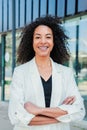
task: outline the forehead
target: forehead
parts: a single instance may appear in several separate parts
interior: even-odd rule
[[[36,27],[34,31],[34,35],[36,33],[51,33],[52,35],[52,29],[49,27],[45,25],[40,25]]]

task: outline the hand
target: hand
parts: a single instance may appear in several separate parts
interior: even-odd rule
[[[36,115],[38,115],[40,110],[40,107],[39,107],[34,104],[30,102],[26,102],[24,105],[24,108],[30,113]]]
[[[71,105],[75,102],[76,98],[75,96],[70,96],[68,97],[64,100],[62,104]]]

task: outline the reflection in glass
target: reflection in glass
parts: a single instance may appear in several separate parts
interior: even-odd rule
[[[73,67],[74,72],[76,73],[77,70],[75,70],[76,62],[75,63],[76,55],[76,40],[77,42],[76,35],[76,28],[77,24],[79,25],[78,38],[78,45],[79,43],[78,48],[78,68],[79,66],[78,73],[78,86],[82,95],[84,96],[87,95],[87,28],[86,30],[87,24],[87,18],[81,20],[79,20],[78,23],[74,21],[69,22],[69,21],[64,24],[65,27],[67,31],[67,35],[70,37],[69,42],[69,46],[71,54],[70,64],[68,64],[72,67]]]
[[[5,49],[5,100],[8,100],[9,98],[9,89],[12,75],[12,37],[11,33],[8,33],[6,36],[6,42],[5,46],[6,44]]]

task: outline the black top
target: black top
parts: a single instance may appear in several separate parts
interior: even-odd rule
[[[44,91],[45,99],[45,105],[46,107],[50,107],[51,94],[52,88],[52,76],[46,81],[41,77],[42,82]]]

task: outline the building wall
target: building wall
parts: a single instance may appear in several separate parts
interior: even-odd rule
[[[5,32],[12,29],[13,10],[12,4],[14,4],[13,7],[15,4],[15,17],[16,27],[17,29],[24,26],[26,24],[33,20],[37,17],[40,17],[42,15],[49,14],[56,15],[60,17],[67,17],[71,15],[75,15],[82,12],[87,11],[87,0],[84,0],[84,3],[83,0],[0,0],[0,32]]]

